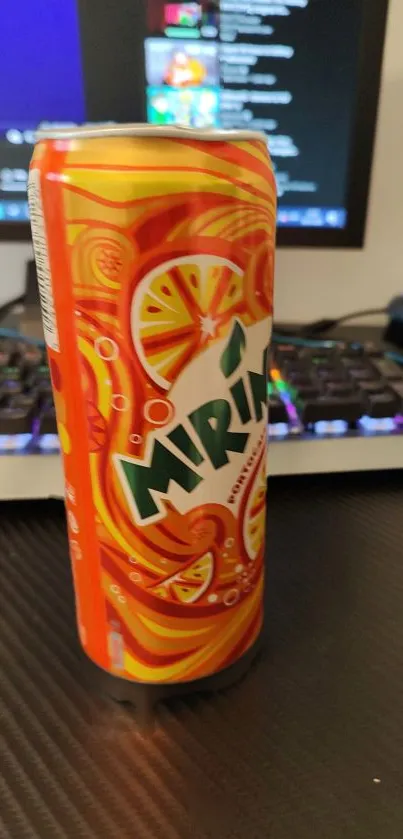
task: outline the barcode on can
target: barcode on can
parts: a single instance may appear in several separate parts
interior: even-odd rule
[[[47,345],[55,351],[60,352],[59,339],[52,286],[48,247],[43,213],[40,177],[40,170],[34,167],[30,172],[28,193],[30,217],[32,232],[35,258],[45,340]]]
[[[116,631],[110,631],[108,640],[109,652],[112,667],[117,670],[124,671],[124,640],[122,634]]]

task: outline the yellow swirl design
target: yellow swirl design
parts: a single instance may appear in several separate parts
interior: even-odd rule
[[[225,504],[206,504],[182,515],[167,498],[164,518],[143,527],[136,526],[112,460],[114,453],[142,459],[149,437],[170,413],[169,393],[182,371],[212,343],[227,334],[236,319],[247,326],[269,319],[272,311],[273,254],[275,231],[275,187],[265,147],[257,142],[223,144],[165,140],[162,153],[159,141],[124,139],[71,144],[65,159],[63,197],[75,303],[75,323],[88,427],[88,447],[107,622],[113,638],[121,638],[122,658],[120,665],[111,651],[110,668],[127,678],[150,682],[191,680],[214,672],[232,663],[253,644],[260,630],[263,579],[264,495],[261,470],[265,455],[263,442],[236,516]],[[135,294],[139,295],[139,329],[133,343],[128,315]],[[200,322],[209,324],[213,313],[218,328],[214,335],[200,338]],[[205,286],[201,286],[200,258],[210,260]],[[69,430],[74,447],[74,430]]]

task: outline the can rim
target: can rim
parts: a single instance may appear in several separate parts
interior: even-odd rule
[[[200,129],[189,128],[185,126],[159,126],[137,123],[117,124],[107,123],[92,126],[40,129],[36,132],[36,141],[51,139],[59,140],[80,139],[94,139],[106,137],[156,137],[178,139],[193,139],[211,142],[224,141],[230,142],[248,140],[255,140],[267,143],[267,138],[263,132],[248,130]]]

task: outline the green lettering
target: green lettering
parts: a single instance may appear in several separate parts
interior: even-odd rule
[[[205,460],[182,425],[179,425],[168,435],[168,439],[196,466],[200,465]]]
[[[251,413],[243,380],[239,379],[230,389],[232,395],[241,421],[245,424],[251,420]]]
[[[163,494],[167,493],[169,486],[172,481],[182,487],[186,492],[191,493],[203,479],[199,476],[160,443],[156,441],[154,447],[150,466],[145,466],[132,460],[118,459],[123,471],[141,520],[146,520],[159,512],[159,508],[151,493],[152,490]]]
[[[226,400],[219,399],[211,401],[189,414],[189,418],[203,445],[215,469],[219,469],[228,463],[227,451],[242,453],[245,449],[249,434],[232,432],[229,431],[232,415],[230,404]]]
[[[229,378],[241,363],[246,345],[246,339],[245,332],[239,322],[236,322],[233,328],[228,344],[221,357],[220,366],[223,373],[226,378]]]
[[[263,416],[262,405],[267,406],[267,360],[268,348],[263,353],[262,373],[260,374],[253,372],[249,372],[248,374],[252,395],[256,419],[257,421],[261,420]]]

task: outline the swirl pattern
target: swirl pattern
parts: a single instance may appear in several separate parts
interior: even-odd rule
[[[257,141],[217,142],[128,138],[70,141],[51,161],[63,173],[59,185],[61,213],[58,230],[48,229],[50,250],[62,238],[71,284],[71,299],[55,305],[63,341],[60,354],[50,351],[63,407],[57,415],[70,441],[64,456],[70,499],[76,495],[81,473],[88,472],[91,497],[77,507],[79,534],[70,532],[79,624],[84,646],[97,663],[124,678],[153,683],[187,681],[209,675],[232,663],[251,647],[261,629],[265,522],[266,413],[261,390],[265,375],[262,365],[271,327],[275,225],[275,186],[265,146]],[[97,555],[98,578],[91,582],[103,592],[97,615],[85,604],[84,566],[91,550]],[[66,380],[74,377],[85,422],[83,428]],[[77,542],[81,540],[82,561],[77,563]],[[105,655],[95,637],[104,636]]]

